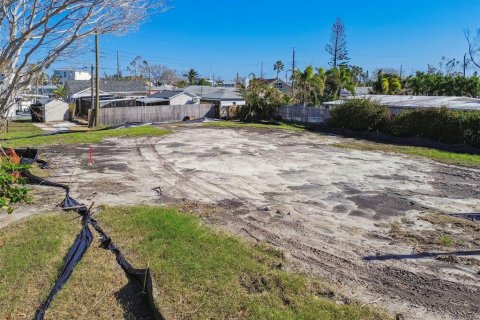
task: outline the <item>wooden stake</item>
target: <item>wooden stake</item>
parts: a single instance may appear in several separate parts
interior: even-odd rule
[[[147,274],[150,272],[149,263],[148,261],[147,266],[147,267],[145,275],[143,288],[142,293],[145,293],[146,285],[147,278]]]
[[[11,164],[11,160],[6,153],[3,148],[1,144],[0,145],[0,149],[3,154],[9,163]]]
[[[72,175],[71,173],[68,185],[70,185],[72,180],[73,175],[75,170],[75,167],[72,171]]]

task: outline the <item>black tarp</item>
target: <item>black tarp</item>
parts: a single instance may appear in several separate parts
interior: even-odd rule
[[[35,319],[38,320],[43,320],[45,315],[46,310],[48,309],[54,298],[68,280],[77,264],[79,263],[82,258],[92,242],[93,236],[89,228],[88,224],[88,220],[85,220],[82,229],[76,238],[73,244],[66,255],[64,264],[54,285],[49,295],[38,310]]]
[[[136,287],[135,299],[140,296],[145,303],[147,310],[141,310],[147,313],[150,318],[157,320],[163,320],[163,317],[155,305],[153,295],[153,280],[149,269],[135,269],[123,255],[120,250],[116,247],[109,236],[105,233],[96,220],[92,218],[88,208],[74,199],[70,197],[70,188],[65,185],[49,181],[34,175],[27,170],[23,170],[22,174],[31,183],[46,186],[61,188],[65,190],[66,194],[64,199],[60,205],[64,210],[74,211],[83,217],[82,222],[82,228],[68,252],[63,266],[55,283],[49,295],[37,311],[35,320],[43,320],[46,312],[56,295],[61,289],[64,284],[68,281],[75,267],[81,260],[91,244],[93,239],[93,236],[89,227],[90,224],[100,235],[101,247],[114,253],[117,262],[125,273],[127,277]],[[28,149],[24,150],[16,150],[26,162],[32,164],[36,162],[42,165],[46,162],[38,160],[38,152],[33,149]]]

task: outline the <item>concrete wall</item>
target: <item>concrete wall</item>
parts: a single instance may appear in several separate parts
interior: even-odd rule
[[[111,125],[122,124],[126,122],[141,122],[145,123],[152,122],[174,122],[181,121],[188,116],[192,119],[197,119],[205,117],[215,118],[216,111],[214,106],[210,104],[192,104],[190,105],[173,105],[151,106],[122,107],[118,108],[100,108],[100,123],[103,125]]]
[[[314,107],[292,106],[285,106],[279,108],[279,114],[284,120],[291,121],[307,123],[326,123],[330,116],[329,109],[324,107]]]

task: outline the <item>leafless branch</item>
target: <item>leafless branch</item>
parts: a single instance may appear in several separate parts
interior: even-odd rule
[[[5,117],[15,98],[17,92],[30,84],[33,78],[58,59],[62,58],[72,53],[68,48],[82,42],[96,32],[100,34],[113,33],[124,33],[135,29],[153,13],[166,10],[166,0],[16,0],[0,0],[0,73],[4,73],[4,82],[0,90],[0,128],[4,121]]]

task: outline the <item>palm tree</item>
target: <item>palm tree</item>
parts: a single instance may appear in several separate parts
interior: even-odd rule
[[[68,92],[65,87],[66,86],[58,86],[53,92],[54,95],[58,98],[60,98],[64,100],[68,97]]]
[[[187,77],[188,82],[190,85],[194,84],[198,76],[198,72],[192,68],[192,69],[189,70],[185,76]]]
[[[278,72],[277,73],[277,80],[279,77],[279,73],[284,70],[285,67],[282,61],[280,60],[278,61],[274,64],[274,71]]]
[[[337,99],[340,95],[342,89],[345,89],[349,91],[353,94],[355,93],[355,89],[354,80],[351,75],[348,69],[344,67],[334,67],[326,72],[326,81],[333,99]]]
[[[297,98],[304,106],[309,105],[318,105],[320,101],[319,97],[324,96],[325,85],[325,81],[326,77],[325,72],[322,68],[315,70],[312,66],[308,66],[304,71],[296,70],[294,73],[294,78],[297,84]]]

